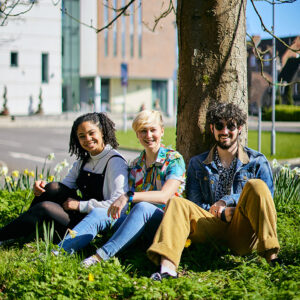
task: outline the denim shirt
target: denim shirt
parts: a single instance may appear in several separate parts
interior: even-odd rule
[[[219,178],[217,167],[214,162],[213,157],[214,150],[216,146],[215,146],[209,151],[193,157],[190,161],[188,168],[187,175],[186,190],[187,198],[205,210],[209,210],[210,206],[215,203],[215,194],[217,185]],[[220,199],[226,202],[226,206],[236,206],[243,188],[249,179],[255,178],[263,180],[267,185],[273,197],[273,180],[271,168],[265,156],[262,154],[246,147],[239,146],[238,150],[236,170],[234,177],[230,195],[226,195]]]

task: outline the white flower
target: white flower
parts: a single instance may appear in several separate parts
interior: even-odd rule
[[[62,167],[68,167],[69,165],[69,164],[65,158],[60,164]]]
[[[8,172],[8,168],[6,166],[2,166],[0,169],[0,176],[6,176]]]
[[[62,171],[63,167],[62,168],[61,164],[57,164],[54,168],[54,170],[56,173],[60,173]]]
[[[47,157],[48,160],[50,161],[55,159],[55,154],[54,153],[50,153]]]
[[[292,174],[296,175],[300,175],[300,168],[299,167],[295,167],[292,171]]]
[[[276,159],[273,159],[272,162],[272,166],[273,168],[277,168],[281,166]]]

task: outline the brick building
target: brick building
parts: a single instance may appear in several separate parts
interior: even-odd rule
[[[115,112],[122,112],[124,108],[124,94],[125,90],[121,83],[121,63],[128,67],[128,84],[126,90],[126,112],[131,113],[136,113],[142,105],[149,110],[158,105],[165,114],[170,116],[174,114],[176,103],[176,87],[177,49],[177,41],[175,19],[174,12],[161,20],[154,32],[150,30],[154,24],[154,20],[166,9],[161,3],[154,0],[143,1],[139,0],[133,3],[121,17],[108,28],[97,34],[94,30],[87,26],[83,26],[69,18],[65,13],[62,17],[63,31],[63,86],[64,110],[72,110],[76,109],[87,110],[92,109],[97,111],[104,110]],[[112,8],[122,8],[129,2],[124,0],[113,0],[105,2],[94,0],[89,0],[89,6],[86,1],[64,0],[62,8],[85,24],[92,24],[97,28],[102,28],[117,16],[119,12]]]

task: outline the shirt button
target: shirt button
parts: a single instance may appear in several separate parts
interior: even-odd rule
[[[212,180],[209,182],[212,184],[214,184],[214,181]]]
[[[86,185],[83,187],[86,188]]]
[[[204,178],[205,181],[208,180],[208,179],[205,175]]]
[[[243,179],[246,180],[247,180],[247,176],[244,176]]]
[[[89,176],[90,176],[90,173],[86,174]]]

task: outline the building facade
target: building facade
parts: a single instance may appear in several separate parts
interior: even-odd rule
[[[151,31],[154,25],[155,19],[167,8],[161,7],[161,3],[154,0],[143,1],[137,0],[127,9],[126,13],[121,16],[107,28],[98,33],[94,30],[87,26],[80,26],[80,44],[79,48],[80,66],[80,106],[81,110],[90,109],[100,111],[123,112],[124,108],[129,113],[135,113],[143,107],[147,109],[158,108],[167,115],[173,116],[176,107],[175,94],[176,79],[175,77],[177,65],[177,39],[174,12],[160,21],[155,31]],[[85,1],[80,1],[80,21],[88,25],[92,23],[95,28],[103,28],[119,14],[118,10],[126,5],[129,1],[121,0],[103,1],[91,0],[87,6]],[[125,69],[125,74],[121,75],[121,64]]]
[[[11,115],[24,115],[37,113],[58,114],[62,112],[61,99],[61,13],[59,6],[54,6],[51,1],[36,1],[29,11],[16,17],[8,18],[1,27],[0,50],[0,111],[5,97],[7,100],[7,107]],[[14,12],[14,15],[18,13],[18,7]],[[21,5],[19,9],[25,9]]]

